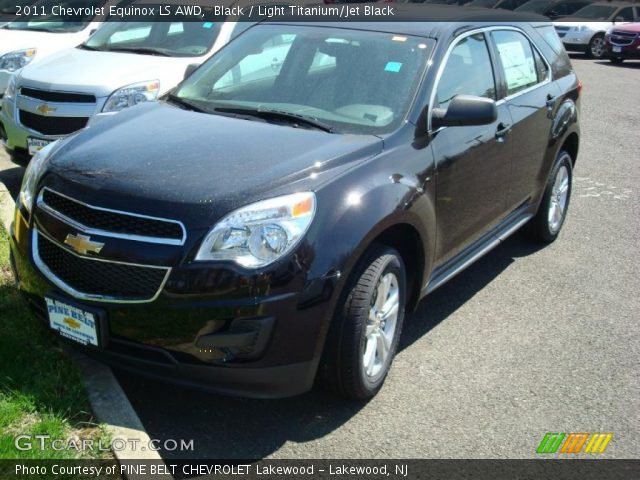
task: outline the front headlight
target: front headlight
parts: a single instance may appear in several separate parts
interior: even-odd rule
[[[24,67],[35,57],[37,50],[33,48],[10,52],[4,55],[0,56],[0,70],[5,70],[10,72],[14,72]]]
[[[56,142],[53,142],[36,153],[30,161],[25,171],[19,195],[21,205],[31,214],[36,193],[36,187],[45,166],[48,156]]]
[[[156,100],[159,94],[160,84],[159,80],[152,80],[138,83],[123,87],[115,91],[108,99],[103,109],[103,112],[118,112],[128,107],[136,105],[143,102]]]
[[[309,192],[302,192],[261,201],[241,208],[231,213],[218,222],[205,238],[196,256],[195,261],[233,261],[242,266],[249,268],[259,268],[272,263],[289,253],[300,241],[308,229],[314,216],[316,207],[315,193]]]

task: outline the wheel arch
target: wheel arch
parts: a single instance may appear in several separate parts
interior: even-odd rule
[[[579,137],[577,132],[571,132],[564,140],[560,147],[560,151],[565,151],[571,156],[572,162],[572,166],[575,167],[579,150]]]

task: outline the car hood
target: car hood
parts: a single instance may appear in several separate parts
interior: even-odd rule
[[[84,31],[73,33],[56,33],[0,29],[0,55],[17,50],[32,48],[36,48],[37,52],[34,61],[60,50],[74,46],[82,42],[89,35]]]
[[[162,93],[174,87],[183,79],[185,69],[189,64],[202,62],[202,58],[177,58],[129,53],[88,51],[78,48],[70,48],[54,54],[39,62],[29,65],[22,70],[20,84],[36,88],[59,90],[71,90],[75,92],[93,94],[99,97],[109,96],[114,90],[130,84],[151,80],[159,80]]]
[[[617,31],[640,33],[640,23],[631,23],[627,24],[616,24],[614,29]]]
[[[153,102],[128,109],[63,141],[50,158],[43,183],[90,204],[155,216],[177,218],[192,228],[208,228],[226,213],[255,201],[297,191],[315,190],[325,182],[358,163],[380,152],[384,143],[379,137],[371,135],[345,135],[189,111],[161,102]]]

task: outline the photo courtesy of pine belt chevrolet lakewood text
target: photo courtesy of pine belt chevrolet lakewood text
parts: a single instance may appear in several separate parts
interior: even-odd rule
[[[407,22],[334,24],[267,21],[247,28],[158,102],[144,102],[43,148],[29,163],[20,192],[11,233],[11,260],[19,286],[37,316],[87,353],[112,364],[158,378],[228,394],[256,397],[284,397],[306,392],[317,381],[348,399],[368,399],[380,390],[396,353],[405,316],[426,296],[522,227],[532,239],[550,243],[558,237],[568,210],[579,141],[578,115],[581,86],[552,23],[536,15],[493,15],[435,7],[432,23]]]

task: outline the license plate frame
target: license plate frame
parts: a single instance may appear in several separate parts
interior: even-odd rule
[[[79,304],[57,295],[47,295],[44,299],[49,327],[59,335],[73,342],[87,347],[104,348],[107,343],[106,313],[98,309]]]
[[[44,148],[49,145],[53,141],[32,137],[27,137],[27,143],[29,155],[34,155]]]

